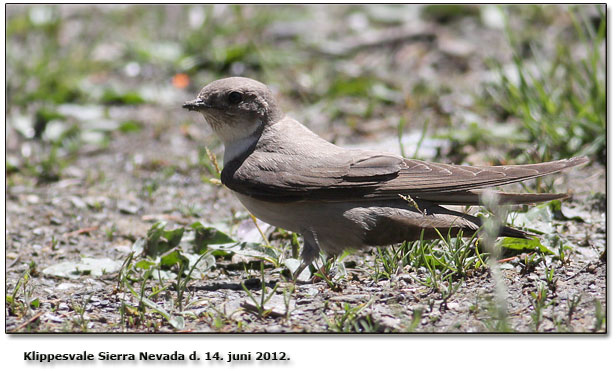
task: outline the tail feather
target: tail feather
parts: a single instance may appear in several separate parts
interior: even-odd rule
[[[525,239],[530,239],[534,237],[535,237],[535,235],[510,227],[502,227],[500,233],[499,232],[499,237],[511,237]]]
[[[436,215],[440,215],[439,220],[443,220],[444,223],[450,223],[449,227],[461,228],[466,233],[475,233],[483,224],[481,218],[471,215],[448,209],[438,205],[433,205],[429,208],[425,210],[433,216]],[[530,239],[536,236],[536,235],[514,228],[506,226],[501,226],[498,236],[501,237],[510,237],[526,239]],[[436,228],[447,234],[447,226],[443,227],[438,226],[441,228]]]
[[[470,206],[482,204],[482,195],[487,191],[481,191],[473,190],[471,191],[443,192],[424,194],[415,198],[446,205],[468,205]],[[564,193],[553,194],[545,193],[535,193],[523,194],[500,192],[492,192],[498,195],[500,204],[531,204],[544,202],[559,199],[567,199],[571,195]]]

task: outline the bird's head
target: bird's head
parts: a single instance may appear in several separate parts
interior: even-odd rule
[[[204,87],[196,99],[184,103],[183,108],[202,113],[205,119],[221,139],[226,143],[247,137],[251,135],[262,126],[274,123],[281,119],[283,115],[279,108],[271,91],[266,85],[252,79],[240,77],[232,77],[214,81]]]

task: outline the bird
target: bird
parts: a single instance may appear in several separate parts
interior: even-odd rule
[[[267,85],[247,77],[229,77],[214,81],[203,87],[196,99],[185,102],[183,108],[200,113],[224,145],[223,167],[221,181],[253,215],[271,225],[295,232],[303,237],[300,266],[294,274],[295,278],[323,252],[329,256],[339,255],[346,249],[360,250],[375,246],[384,246],[422,239],[436,239],[443,235],[474,235],[483,224],[478,217],[449,209],[442,205],[480,205],[487,188],[526,180],[557,172],[589,162],[586,156],[534,164],[491,166],[454,165],[405,158],[395,154],[361,149],[347,149],[328,142],[294,119],[284,113]],[[491,191],[496,194],[500,204],[529,204],[570,197],[565,193],[506,193]],[[499,231],[499,237],[529,238],[529,233],[504,225]]]

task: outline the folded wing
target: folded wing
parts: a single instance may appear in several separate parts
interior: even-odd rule
[[[257,198],[283,202],[307,200],[340,201],[367,199],[389,199],[398,198],[400,194],[445,204],[456,204],[471,205],[480,203],[481,193],[478,189],[517,182],[557,172],[588,162],[586,156],[537,164],[500,166],[474,166],[441,164],[402,158],[398,156],[366,151],[341,150],[333,156],[320,157],[316,154],[295,154],[256,151],[227,165],[222,174],[223,184],[236,191]],[[531,203],[566,197],[566,194],[519,194],[501,193],[501,203]]]

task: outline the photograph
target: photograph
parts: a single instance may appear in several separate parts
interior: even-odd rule
[[[25,341],[32,334],[257,334],[292,338],[286,334],[380,334],[401,340],[420,334],[457,335],[584,334],[607,339],[607,46],[608,14],[606,4],[77,4],[5,4],[5,333]],[[64,356],[79,360],[128,361],[190,357],[193,352],[141,355],[136,349],[121,357],[102,348],[88,352],[66,347]],[[283,348],[245,352],[227,347],[228,352],[200,351],[201,360],[291,362]],[[14,356],[34,364],[49,356],[42,348]]]

